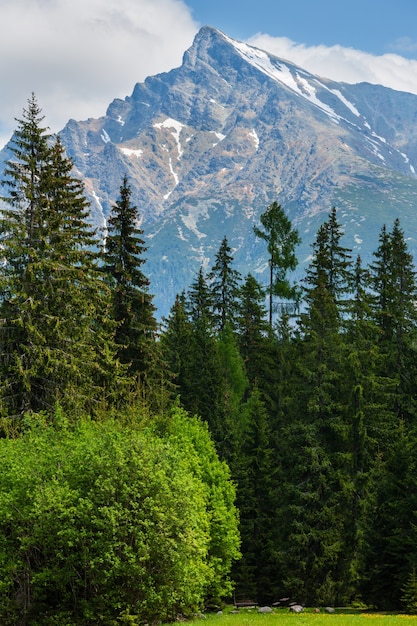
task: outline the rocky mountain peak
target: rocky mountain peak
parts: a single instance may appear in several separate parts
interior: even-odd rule
[[[92,219],[101,226],[117,198],[122,177],[127,174],[149,246],[147,268],[160,315],[166,315],[177,293],[188,286],[201,265],[209,268],[225,235],[234,250],[236,266],[242,273],[253,272],[262,282],[266,258],[265,246],[253,236],[253,226],[270,203],[276,200],[285,208],[304,241],[299,251],[300,276],[303,272],[317,228],[335,205],[346,228],[346,243],[365,259],[372,254],[381,225],[398,216],[410,233],[412,247],[416,230],[415,203],[417,191],[417,96],[367,84],[349,85],[318,77],[289,62],[235,40],[208,25],[199,31],[179,67],[136,84],[130,96],[111,102],[104,117],[82,121],[71,120],[59,134],[85,184],[91,204]]]

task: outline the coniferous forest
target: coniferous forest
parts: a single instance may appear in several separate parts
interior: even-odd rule
[[[146,272],[146,243],[127,177],[123,177],[105,232],[97,232],[88,221],[89,209],[83,188],[58,138],[49,135],[34,95],[17,124],[2,185],[0,315],[0,615],[2,624],[75,624],[146,623],[186,616],[234,597],[251,598],[266,605],[286,596],[306,605],[371,606],[378,609],[415,611],[417,606],[417,371],[417,288],[415,267],[399,220],[381,227],[371,264],[365,267],[343,244],[343,232],[334,207],[317,232],[306,276],[297,286],[289,278],[297,265],[298,235],[280,204],[272,203],[262,215],[254,233],[264,241],[270,267],[268,285],[261,285],[254,275],[241,276],[234,267],[232,250],[225,236],[208,272],[201,268],[187,290],[177,295],[168,317],[159,325]]]

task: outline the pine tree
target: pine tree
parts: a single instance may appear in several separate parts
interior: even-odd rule
[[[290,590],[298,592],[306,602],[345,602],[351,591],[350,583],[342,573],[345,569],[343,546],[346,520],[349,514],[351,481],[348,448],[349,426],[345,417],[345,398],[343,394],[343,378],[346,349],[343,331],[343,309],[340,303],[347,292],[348,282],[348,253],[340,244],[341,233],[333,211],[329,220],[319,228],[313,248],[313,257],[307,272],[306,285],[306,308],[300,317],[299,329],[300,337],[297,341],[298,355],[294,360],[295,390],[296,398],[292,408],[293,420],[285,419],[282,433],[281,458],[290,464],[291,450],[298,450],[298,457],[286,479],[284,504],[281,514],[284,521],[292,510],[292,519],[285,523],[291,540],[286,562],[282,562],[283,573]]]
[[[172,374],[172,381],[174,385],[173,393],[179,396],[184,406],[190,406],[191,402],[192,375],[190,371],[193,330],[193,326],[188,315],[187,309],[186,294],[183,292],[177,295],[168,317],[165,321],[160,340],[163,360],[166,364],[168,372]]]
[[[395,379],[397,387],[394,402],[397,416],[410,422],[416,414],[416,407],[414,399],[416,388],[415,382],[417,373],[414,354],[414,347],[417,336],[417,312],[415,306],[417,295],[416,274],[412,257],[409,251],[398,219],[396,219],[392,231],[388,233],[385,226],[381,229],[378,248],[375,254],[375,261],[371,266],[371,284],[374,293],[373,304],[373,318],[380,331],[379,345],[384,357],[382,375]]]
[[[253,598],[262,603],[271,602],[274,597],[276,581],[274,565],[276,546],[274,546],[275,524],[276,520],[272,494],[276,491],[275,478],[272,468],[272,451],[270,445],[270,426],[267,412],[259,391],[255,385],[246,403],[242,407],[242,426],[240,450],[235,466],[234,477],[237,481],[237,504],[240,514],[240,526],[242,559],[235,565],[235,580],[238,594]]]
[[[12,158],[7,164],[5,187],[10,193],[3,198],[9,208],[4,209],[0,237],[4,258],[0,278],[2,324],[0,328],[0,340],[3,357],[1,372],[2,382],[2,412],[10,416],[18,416],[28,411],[53,410],[56,401],[72,411],[91,410],[108,401],[118,385],[114,356],[113,325],[108,321],[109,295],[97,267],[97,255],[91,248],[98,245],[94,231],[87,223],[88,207],[80,181],[72,176],[72,162],[66,157],[59,139],[53,142],[41,125],[42,118],[34,95],[14,135]]]
[[[224,237],[215,258],[215,262],[208,277],[211,282],[211,288],[213,296],[213,305],[216,325],[221,332],[227,324],[235,327],[236,305],[236,297],[240,280],[240,273],[232,267],[233,257],[226,237]]]
[[[195,325],[199,322],[206,325],[209,328],[210,332],[214,332],[213,299],[213,294],[208,284],[207,278],[202,267],[200,267],[196,278],[190,286],[188,293],[188,309],[190,318]]]
[[[142,380],[152,377],[157,361],[156,331],[157,325],[154,315],[155,308],[152,303],[152,297],[149,292],[150,282],[141,269],[145,261],[143,254],[147,251],[143,237],[143,230],[138,226],[139,218],[137,207],[133,205],[131,200],[132,190],[125,175],[120,188],[120,196],[114,205],[107,222],[107,232],[104,255],[104,270],[111,276],[110,283],[113,296],[113,315],[117,325],[115,338],[118,346],[118,356],[121,362],[128,365],[130,374],[134,376],[140,376]]]
[[[212,436],[217,444],[221,439],[220,434],[221,430],[219,422],[219,399],[221,395],[221,381],[220,366],[212,308],[212,295],[204,271],[200,268],[197,276],[191,285],[187,295],[187,309],[192,329],[189,360],[189,368],[190,378],[187,397],[183,397],[184,406],[188,412],[198,415],[208,423]]]
[[[290,221],[286,215],[283,209],[277,202],[273,202],[260,217],[261,224],[265,230],[254,227],[255,235],[268,243],[267,248],[269,256],[270,277],[269,282],[269,321],[272,329],[273,307],[273,299],[275,295],[282,300],[291,301],[297,299],[297,289],[291,285],[287,277],[287,272],[296,268],[298,262],[295,253],[295,247],[301,242],[297,231],[293,229]]]
[[[252,385],[258,379],[258,384],[262,385],[258,378],[262,378],[262,373],[265,362],[265,348],[270,328],[266,319],[267,313],[264,303],[264,293],[262,288],[258,281],[249,273],[240,288],[238,293],[237,310],[237,324],[239,348],[244,362],[248,378]]]

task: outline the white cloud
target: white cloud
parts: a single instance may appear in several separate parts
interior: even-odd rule
[[[107,105],[115,98],[130,95],[135,83],[142,81],[148,76],[180,66],[184,51],[191,45],[197,27],[186,4],[181,0],[0,0],[0,83],[2,92],[0,106],[0,147],[6,142],[16,126],[15,117],[20,117],[30,95],[34,91],[45,116],[45,121],[54,132],[63,127],[69,118],[82,119],[104,115]]]
[[[0,112],[0,148],[9,138],[24,107],[33,90],[45,115],[45,121],[53,131],[60,130],[71,117],[78,120],[105,115],[106,106],[116,97],[123,98],[131,93],[136,82],[141,82],[148,76],[179,66],[184,52],[191,44],[199,25],[194,21],[186,0],[0,0],[0,81],[1,89]],[[321,76],[351,83],[365,81],[382,84],[396,89],[417,93],[417,61],[408,59],[394,53],[379,56],[340,46],[306,46],[282,37],[277,38],[264,34],[256,34],[248,42],[289,60]],[[413,41],[396,41],[396,49],[415,46]]]
[[[343,82],[351,83],[366,82],[383,85],[398,90],[417,94],[417,60],[405,58],[397,54],[386,54],[377,56],[361,51],[336,45],[329,47],[323,45],[315,46],[308,46],[296,43],[288,38],[280,37],[276,38],[265,34],[256,34],[248,40],[250,44],[263,49],[277,56],[288,60],[317,75]]]

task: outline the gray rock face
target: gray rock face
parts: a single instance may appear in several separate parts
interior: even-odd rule
[[[133,191],[133,201],[138,207],[148,246],[146,270],[160,315],[166,315],[177,292],[188,287],[200,265],[210,268],[224,235],[234,250],[235,268],[267,282],[265,245],[254,237],[252,228],[268,205],[276,200],[285,208],[303,240],[298,252],[299,274],[303,275],[312,239],[334,205],[339,209],[339,219],[346,228],[345,244],[368,261],[376,248],[379,230],[385,222],[389,228],[397,215],[408,237],[417,231],[415,203],[417,196],[417,96],[369,84],[350,85],[319,78],[290,63],[232,39],[207,26],[198,33],[191,48],[185,52],[182,65],[172,71],[149,78],[134,87],[131,96],[111,102],[104,117],[77,122],[71,119],[59,134],[87,188],[93,221],[101,226],[118,195],[122,177],[126,172]],[[409,249],[415,253],[417,243],[412,238]]]

